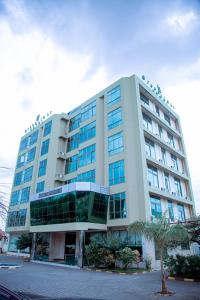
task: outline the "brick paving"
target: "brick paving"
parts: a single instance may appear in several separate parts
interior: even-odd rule
[[[15,258],[0,256],[0,262],[16,262],[22,265],[22,267],[17,269],[0,269],[0,284],[5,285],[6,287],[16,291],[21,291],[40,295],[48,297],[58,298],[75,297],[83,299],[100,299],[139,300],[163,299],[163,297],[154,293],[160,290],[160,272],[145,273],[147,274],[128,275],[112,274],[104,272],[96,272],[84,270],[79,270],[39,264],[24,262]],[[175,295],[169,297],[174,300],[200,300],[200,283],[194,282],[189,282],[167,281],[168,285],[171,290],[175,292]]]

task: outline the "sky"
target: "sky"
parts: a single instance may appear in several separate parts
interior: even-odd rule
[[[173,0],[164,1],[132,0],[31,0],[23,1],[19,0],[0,0],[0,99],[1,103],[0,118],[0,134],[1,138],[0,157],[0,182],[6,199],[8,199],[16,161],[20,137],[24,134],[24,130],[34,123],[38,114],[44,115],[50,111],[54,113],[68,112],[113,82],[121,77],[136,74],[140,77],[143,73],[154,85],[159,84],[165,97],[175,106],[175,111],[180,115],[188,158],[197,212],[200,213],[200,157],[199,153],[200,145],[199,137],[200,81],[200,0],[181,1]],[[9,170],[1,169],[6,166]]]

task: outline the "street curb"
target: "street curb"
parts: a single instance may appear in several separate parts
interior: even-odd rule
[[[188,278],[174,277],[170,276],[166,279],[177,281],[192,282],[199,282],[200,280],[192,279]]]
[[[0,269],[16,269],[22,267],[20,266],[0,266]]]
[[[137,272],[132,273],[116,272],[106,270],[96,269],[85,268],[86,271],[97,272],[107,273],[111,274],[122,275],[133,275],[144,274],[149,273],[154,271],[147,272],[149,271]]]

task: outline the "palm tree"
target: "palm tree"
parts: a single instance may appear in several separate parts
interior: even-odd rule
[[[161,269],[161,281],[162,285],[161,294],[168,294],[172,293],[167,289],[166,283],[166,279],[164,271],[163,262],[164,251],[168,248],[173,248],[179,245],[183,242],[188,241],[188,233],[184,226],[180,224],[170,224],[167,218],[165,213],[162,218],[157,219],[153,222],[136,221],[129,226],[129,231],[139,234],[144,235],[148,241],[149,240],[153,241],[157,244],[160,257]]]

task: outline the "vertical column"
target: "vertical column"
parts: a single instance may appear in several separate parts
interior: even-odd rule
[[[96,167],[96,183],[104,185],[104,145],[105,147],[104,138],[104,98],[103,96],[96,100],[96,115],[97,113],[96,120]]]
[[[33,260],[34,260],[35,252],[36,243],[37,233],[33,233],[32,240],[31,252],[30,259]]]
[[[85,234],[84,230],[81,230],[79,234],[79,251],[78,264],[81,269],[83,266],[83,254],[84,246]]]

